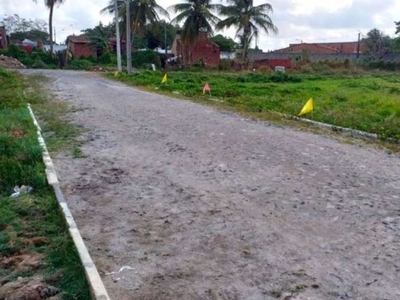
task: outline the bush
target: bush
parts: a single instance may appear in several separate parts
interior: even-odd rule
[[[286,74],[287,73],[280,72],[278,72],[273,75],[272,74],[269,78],[271,82],[279,83],[288,82],[297,83],[302,81],[301,78]]]
[[[264,74],[272,74],[274,71],[268,66],[262,66],[260,67],[259,67],[257,71]]]
[[[32,65],[31,66],[32,68],[37,69],[47,69],[49,68],[47,64],[46,64],[40,59],[36,59]]]
[[[94,64],[88,60],[84,59],[73,59],[66,68],[66,69],[75,70],[87,70],[91,68]]]
[[[102,56],[101,56],[97,58],[97,62],[101,64],[109,64],[113,61],[113,57],[111,53],[109,52],[104,53]]]
[[[154,64],[159,68],[161,64],[160,59],[157,53],[151,50],[147,50],[143,51],[137,51],[132,54],[132,63],[133,67],[138,68],[143,67],[145,63],[146,64]]]
[[[377,69],[391,71],[396,71],[400,70],[400,62],[394,61],[376,61],[372,62],[368,62],[367,67],[370,69]]]
[[[218,64],[218,70],[221,71],[225,71],[232,70],[234,66],[234,61],[229,59],[222,59],[220,62],[219,66]]]
[[[313,67],[309,64],[304,64],[306,65],[302,65],[300,68],[300,72],[304,74],[310,74],[314,73],[314,71]]]
[[[6,50],[1,50],[1,54],[17,59],[22,63],[29,68],[54,68],[57,66],[58,62],[57,58],[50,55],[50,53],[44,51],[36,48],[34,48],[30,54],[20,49],[15,45],[11,44]]]

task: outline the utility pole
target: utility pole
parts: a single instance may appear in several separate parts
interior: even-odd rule
[[[121,53],[120,34],[119,25],[119,21],[118,6],[117,1],[119,0],[114,0],[115,17],[116,35],[116,44],[117,58],[117,62],[118,72],[122,72]]]
[[[127,65],[127,73],[130,74],[132,70],[132,57],[131,52],[132,48],[131,41],[131,30],[130,11],[130,0],[125,0],[126,2],[126,45]]]
[[[357,50],[357,54],[356,56],[357,60],[359,59],[360,51],[360,44],[361,34],[359,31],[358,36]]]
[[[165,20],[164,27],[164,44],[165,50],[166,60],[167,58],[167,37],[166,26],[166,22]]]
[[[54,27],[54,44],[56,44],[56,27]]]

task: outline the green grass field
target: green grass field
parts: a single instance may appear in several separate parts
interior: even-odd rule
[[[296,116],[309,98],[314,98],[315,108],[313,113],[304,117],[338,126],[351,128],[378,134],[382,139],[389,138],[400,139],[400,77],[396,74],[351,76],[290,75],[278,73],[274,74],[250,73],[242,74],[211,72],[169,72],[167,83],[161,84],[162,73],[157,72],[145,71],[130,75],[121,74],[116,77],[112,74],[107,74],[108,78],[113,78],[135,86],[140,86],[151,91],[183,95],[194,100],[217,99],[224,101],[217,106],[229,108],[235,111],[249,113],[254,116],[266,111],[279,112]],[[211,86],[211,95],[202,96],[202,88],[207,81]]]
[[[42,150],[38,143],[36,130],[26,106],[28,101],[38,108],[44,107],[48,104],[37,90],[29,92],[22,77],[14,73],[0,69],[0,195],[0,261],[0,286],[19,277],[42,276],[46,282],[61,289],[63,293],[63,299],[90,299],[90,295],[83,269],[67,230],[64,220],[59,210],[53,191],[47,184],[42,159]],[[39,266],[22,270],[17,262],[21,255],[31,256],[35,254],[43,255],[43,261]],[[34,188],[33,192],[16,198],[9,198],[15,185],[29,185]],[[15,264],[7,264],[3,262],[15,258]],[[54,132],[55,136],[60,138],[60,133]]]

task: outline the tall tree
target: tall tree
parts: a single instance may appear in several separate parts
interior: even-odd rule
[[[390,37],[386,35],[381,31],[377,29],[372,29],[367,33],[367,37],[362,41],[365,43],[367,53],[370,54],[371,58],[374,60],[381,60],[384,56],[386,54],[390,52],[392,41]]]
[[[217,10],[220,6],[219,4],[212,4],[210,0],[184,0],[187,2],[173,5],[167,9],[179,14],[171,21],[175,23],[181,23],[183,20],[183,24],[181,34],[181,39],[184,43],[189,45],[195,43],[197,40],[201,31],[213,34],[213,29],[220,20],[217,16],[212,13],[213,10]]]
[[[396,30],[395,34],[396,34],[400,33],[400,21],[396,22],[394,22],[396,26]]]
[[[144,35],[147,23],[148,24],[156,22],[160,20],[160,15],[169,18],[169,14],[164,8],[157,4],[156,0],[129,0],[129,6],[131,22],[130,26],[134,33],[140,35]],[[117,0],[117,6],[119,11],[119,15],[123,21],[126,21],[126,0]],[[114,4],[114,0],[110,0],[109,5],[102,9],[101,12],[103,14],[109,13],[110,14],[114,14],[115,8]]]
[[[23,41],[24,39],[28,39],[34,41],[41,40],[45,43],[48,43],[50,39],[47,31],[43,31],[35,29],[31,29],[33,30],[23,31],[17,31],[10,34],[10,40],[13,41]]]
[[[226,18],[217,24],[217,29],[221,29],[235,27],[236,29],[236,36],[241,37],[241,41],[243,44],[243,62],[245,67],[248,67],[249,60],[248,59],[248,50],[252,40],[255,38],[257,39],[261,30],[267,34],[271,33],[277,33],[278,29],[274,24],[270,16],[273,11],[271,4],[267,3],[256,6],[255,7],[252,0],[227,0],[229,5],[220,7],[219,13]]]
[[[237,47],[237,43],[235,43],[235,41],[228,37],[226,37],[220,34],[217,35],[212,38],[212,41],[220,46],[220,51],[227,52],[234,52]]]
[[[157,47],[161,47],[165,49],[165,47],[171,47],[174,38],[176,34],[177,30],[179,30],[179,26],[174,26],[163,20],[162,21],[154,22],[146,26],[146,31],[145,38],[148,49],[153,49]]]
[[[24,32],[33,31],[37,32],[40,31],[40,32],[47,31],[47,24],[45,21],[38,19],[33,20],[31,19],[26,19],[21,17],[17,14],[16,14],[5,17],[2,22],[3,22],[6,29],[6,32],[10,34],[18,32]]]
[[[173,5],[167,8],[175,13],[178,13],[172,21],[177,24],[183,22],[181,33],[181,40],[185,49],[183,53],[184,63],[190,63],[190,46],[196,43],[200,35],[200,32],[205,32],[209,35],[213,35],[214,30],[213,29],[220,20],[212,11],[217,11],[221,4],[212,4],[210,0],[185,0],[185,2]]]
[[[82,33],[90,39],[90,43],[96,50],[99,56],[100,56],[105,53],[108,52],[108,40],[109,38],[114,36],[115,28],[115,24],[113,23],[108,24],[110,25],[104,26],[100,21],[99,25],[95,26],[94,28],[90,28],[82,30],[81,31]]]
[[[50,52],[52,56],[53,54],[53,16],[54,8],[56,5],[60,5],[66,0],[44,0],[45,5],[49,10],[49,26],[50,44]],[[35,2],[37,2],[37,0],[32,0]]]
[[[125,34],[131,30],[133,35],[138,35],[143,37],[145,33],[146,25],[160,20],[159,14],[168,18],[169,16],[168,12],[164,8],[157,4],[156,0],[118,0],[118,4],[119,14],[125,22],[123,23],[126,24],[127,19],[130,19],[129,25],[125,25]],[[114,13],[115,7],[114,0],[111,0],[108,6],[101,10],[102,13]],[[129,7],[129,17],[127,11],[127,7]],[[132,35],[131,41],[135,40]],[[131,36],[129,33],[127,35]]]

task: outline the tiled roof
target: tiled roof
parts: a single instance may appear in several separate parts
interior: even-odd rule
[[[312,53],[324,53],[331,54],[342,53],[349,54],[357,52],[357,42],[336,42],[334,43],[311,43],[291,44],[286,48],[280,49],[272,52],[279,53],[301,53],[304,49]],[[362,42],[360,46],[361,53],[365,47]]]
[[[83,35],[79,36],[71,35],[72,36],[68,36],[67,39],[68,40],[74,43],[88,43],[90,41],[88,37],[86,36],[81,36]]]

